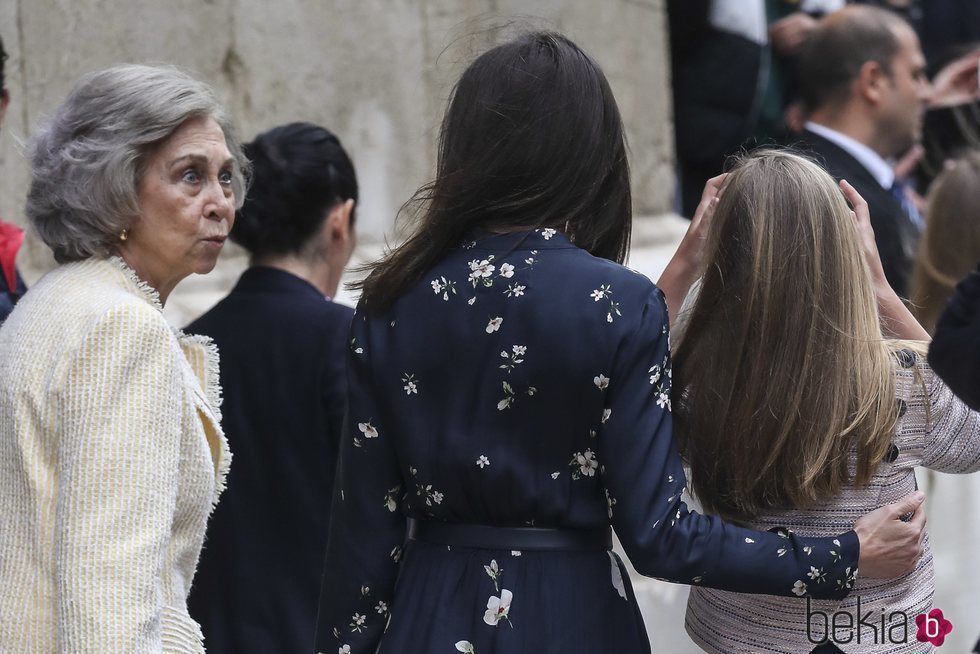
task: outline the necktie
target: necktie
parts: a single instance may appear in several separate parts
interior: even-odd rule
[[[900,180],[896,179],[889,191],[901,205],[903,211],[909,219],[917,228],[920,232],[924,227],[924,221],[915,204],[911,199],[906,192],[908,185]]]

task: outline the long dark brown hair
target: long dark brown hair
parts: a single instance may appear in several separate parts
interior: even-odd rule
[[[361,305],[372,311],[384,310],[412,286],[467,234],[550,227],[563,231],[575,244],[594,255],[623,263],[628,253],[632,216],[627,152],[621,116],[607,81],[596,62],[570,40],[554,32],[529,33],[489,50],[470,64],[456,85],[441,127],[436,178],[418,190],[402,210],[417,222],[409,238],[374,265],[372,275],[351,287],[362,289]]]

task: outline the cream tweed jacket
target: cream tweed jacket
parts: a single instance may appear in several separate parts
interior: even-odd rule
[[[204,651],[200,628],[187,614],[186,600],[202,544],[207,519],[220,493],[231,456],[220,427],[216,350],[206,338],[185,336],[165,322],[157,294],[117,257],[65,264],[44,276],[21,301],[0,330],[0,653],[130,654]]]

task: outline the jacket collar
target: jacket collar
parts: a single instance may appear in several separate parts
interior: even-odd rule
[[[316,287],[306,280],[294,274],[278,268],[256,265],[250,267],[244,271],[235,286],[235,291],[257,293],[298,293],[324,300],[327,298]]]
[[[159,293],[149,284],[140,278],[136,271],[131,267],[119,256],[114,255],[107,258],[107,262],[121,272],[126,282],[127,287],[136,295],[144,300],[162,313],[163,307],[160,301]]]

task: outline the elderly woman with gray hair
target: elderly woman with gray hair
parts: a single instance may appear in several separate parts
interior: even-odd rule
[[[8,654],[24,652],[204,652],[200,629],[187,613],[186,599],[202,544],[207,519],[221,491],[231,456],[220,428],[216,351],[207,339],[186,336],[167,324],[160,310],[177,283],[187,275],[212,271],[244,195],[246,162],[228,118],[209,87],[170,67],[118,66],[85,76],[28,145],[32,176],[26,212],[33,227],[61,265],[43,277],[18,304],[0,331],[0,622],[0,651]]]

